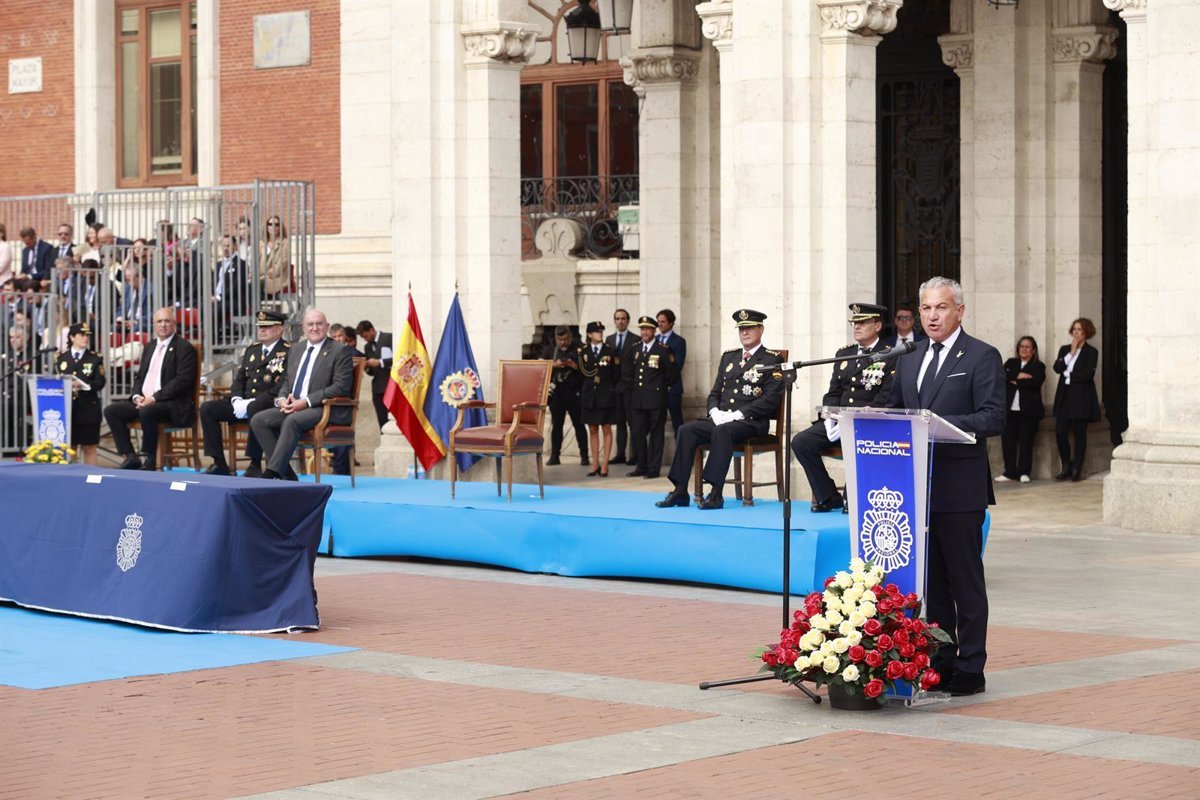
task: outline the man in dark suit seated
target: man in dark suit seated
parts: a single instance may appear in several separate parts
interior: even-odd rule
[[[964,431],[977,434],[976,444],[933,444],[930,485],[926,604],[928,621],[938,623],[958,643],[941,647],[935,666],[946,678],[941,685],[954,696],[984,692],[988,603],[982,557],[982,530],[987,506],[994,503],[986,438],[1002,433],[1005,420],[1005,374],[998,349],[967,334],[960,326],[965,307],[959,282],[935,276],[920,287],[920,314],[930,342],[898,360],[889,406],[913,409],[928,409]]]
[[[738,329],[741,346],[725,352],[719,362],[715,382],[707,400],[708,418],[685,423],[679,430],[673,460],[668,476],[674,488],[657,506],[663,508],[689,505],[688,481],[694,464],[696,451],[701,444],[709,444],[709,455],[701,477],[713,488],[697,507],[703,510],[723,508],[723,487],[733,455],[734,447],[750,437],[766,435],[783,396],[784,386],[780,375],[754,370],[759,366],[778,365],[781,361],[780,353],[761,346],[765,314],[749,309],[741,309],[732,315]]]
[[[292,347],[289,353],[285,379],[280,382],[273,407],[260,411],[251,418],[251,429],[269,459],[262,478],[299,480],[289,462],[303,434],[314,428],[321,419],[325,399],[350,396],[353,386],[353,355],[352,350],[328,337],[329,324],[325,313],[311,308],[304,314],[303,327],[305,341]],[[341,407],[332,409],[330,420],[332,424],[349,425],[351,417],[351,407]]]
[[[20,237],[23,244],[20,272],[32,282],[37,282],[34,289],[42,289],[41,283],[45,281],[45,288],[48,288],[53,276],[53,269],[55,254],[55,250],[48,242],[38,239],[36,231],[33,227],[25,227],[20,232]]]
[[[270,310],[261,310],[257,316],[258,343],[246,347],[241,364],[234,377],[228,398],[209,400],[202,404],[199,410],[203,433],[204,453],[213,459],[213,463],[204,471],[209,474],[230,475],[231,470],[225,459],[221,422],[248,421],[258,412],[272,407],[280,383],[283,378],[289,345],[281,339],[286,319],[284,314]],[[243,477],[261,477],[263,451],[252,430],[247,437],[246,456],[250,462]]]
[[[115,401],[104,409],[104,416],[109,425],[117,452],[124,457],[121,469],[157,470],[156,455],[160,423],[180,427],[192,425],[195,417],[194,388],[196,377],[196,355],[192,344],[177,334],[177,324],[174,309],[165,306],[154,313],[153,324],[155,336],[143,350],[138,372],[134,382],[134,393],[130,399]],[[139,419],[142,430],[142,459],[135,454],[130,438],[129,422]]]
[[[836,352],[836,356],[842,360],[834,366],[828,390],[822,399],[822,405],[843,407],[854,406],[881,406],[888,400],[896,368],[890,363],[867,364],[867,356],[885,349],[879,339],[883,316],[888,312],[885,306],[856,302],[849,307],[855,343]],[[820,452],[839,440],[838,424],[832,420],[819,420],[809,428],[795,435],[791,442],[792,451],[805,471],[812,494],[811,511],[826,512],[844,507],[844,502],[824,465]]]

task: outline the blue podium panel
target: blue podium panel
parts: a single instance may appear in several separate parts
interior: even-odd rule
[[[327,486],[176,473],[117,471],[81,466],[0,464],[0,504],[8,516],[0,530],[0,598],[34,608],[192,632],[268,632],[319,627],[312,576],[325,506],[333,490]]]

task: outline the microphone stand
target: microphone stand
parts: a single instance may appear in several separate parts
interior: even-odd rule
[[[791,418],[792,392],[797,374],[801,368],[830,364],[850,360],[858,362],[870,358],[867,354],[851,357],[845,356],[793,362],[754,368],[761,372],[773,372],[782,369],[785,392],[784,438],[782,444],[785,448],[791,440]],[[782,629],[790,628],[790,558],[791,510],[790,485],[791,464],[784,471],[784,481],[782,503],[783,544],[782,549],[782,583],[781,587]],[[776,679],[775,673],[767,671],[746,677],[713,681],[704,681],[698,684],[699,690]],[[789,681],[782,679],[792,684],[817,704],[821,704],[821,697],[796,679]],[[889,357],[913,351],[909,348],[890,353]]]

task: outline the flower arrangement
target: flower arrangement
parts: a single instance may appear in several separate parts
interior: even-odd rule
[[[813,592],[804,598],[804,608],[794,612],[791,627],[782,631],[778,645],[765,647],[758,653],[766,668],[787,682],[811,681],[819,685],[840,686],[849,695],[860,695],[883,704],[885,689],[900,682],[914,683],[926,691],[940,682],[940,675],[931,666],[931,658],[942,644],[950,643],[952,638],[935,623],[926,623],[917,616],[920,603],[915,593],[902,594],[896,584],[886,583],[884,569],[855,557],[846,570],[826,579],[823,592]]]
[[[24,451],[24,460],[31,463],[54,464],[68,464],[75,455],[76,451],[64,444],[47,439],[35,443]]]

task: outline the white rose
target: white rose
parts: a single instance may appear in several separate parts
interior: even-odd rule
[[[825,641],[821,646],[819,652],[823,657],[827,657],[834,654],[834,652],[832,643],[829,641]]]
[[[845,653],[849,649],[850,645],[846,638],[840,637],[831,641],[831,647],[833,651],[839,654]]]
[[[812,616],[809,621],[812,628],[822,631],[830,630],[831,626],[824,615],[818,614]]]
[[[849,616],[848,621],[853,627],[858,628],[863,626],[867,618],[865,614],[860,610],[856,610]]]
[[[849,635],[855,631],[855,626],[849,619],[841,623],[838,628],[839,634],[844,637]]]
[[[873,565],[870,571],[870,574],[882,582],[882,580],[885,574],[884,570],[881,566],[877,565]]]
[[[845,636],[846,639],[851,646],[857,645],[861,643],[863,635],[860,631],[855,630]]]
[[[839,610],[835,609],[829,609],[825,616],[826,620],[832,625],[839,625],[845,618]]]
[[[856,584],[845,591],[842,595],[843,601],[848,601],[857,602],[862,596],[865,590],[860,584]]]
[[[859,679],[860,675],[857,665],[851,664],[844,669],[841,674],[842,679],[848,683],[854,683]]]
[[[845,618],[846,617],[858,610],[858,604],[852,601],[842,603],[840,610]]]
[[[836,584],[843,589],[850,588],[854,582],[851,576],[848,572],[840,571],[835,575]]]
[[[831,674],[836,673],[840,665],[839,659],[833,656],[830,656],[825,658],[822,663],[822,667],[825,672]]]
[[[866,568],[865,561],[857,556],[850,561],[850,572],[864,572]]]
[[[800,645],[804,650],[809,651],[817,649],[825,640],[825,635],[819,631],[814,630],[810,630],[803,635],[800,640]]]
[[[826,655],[818,652],[814,652],[807,657],[807,663],[809,668],[816,668],[822,666]]]
[[[840,602],[840,598],[838,594],[827,589],[823,593],[822,597],[825,604],[829,606]]]
[[[868,573],[863,580],[863,585],[868,588],[874,587],[881,582],[881,578],[872,573]]]
[[[875,616],[877,611],[875,603],[870,602],[865,602],[858,607],[858,612],[865,618],[870,618]]]

